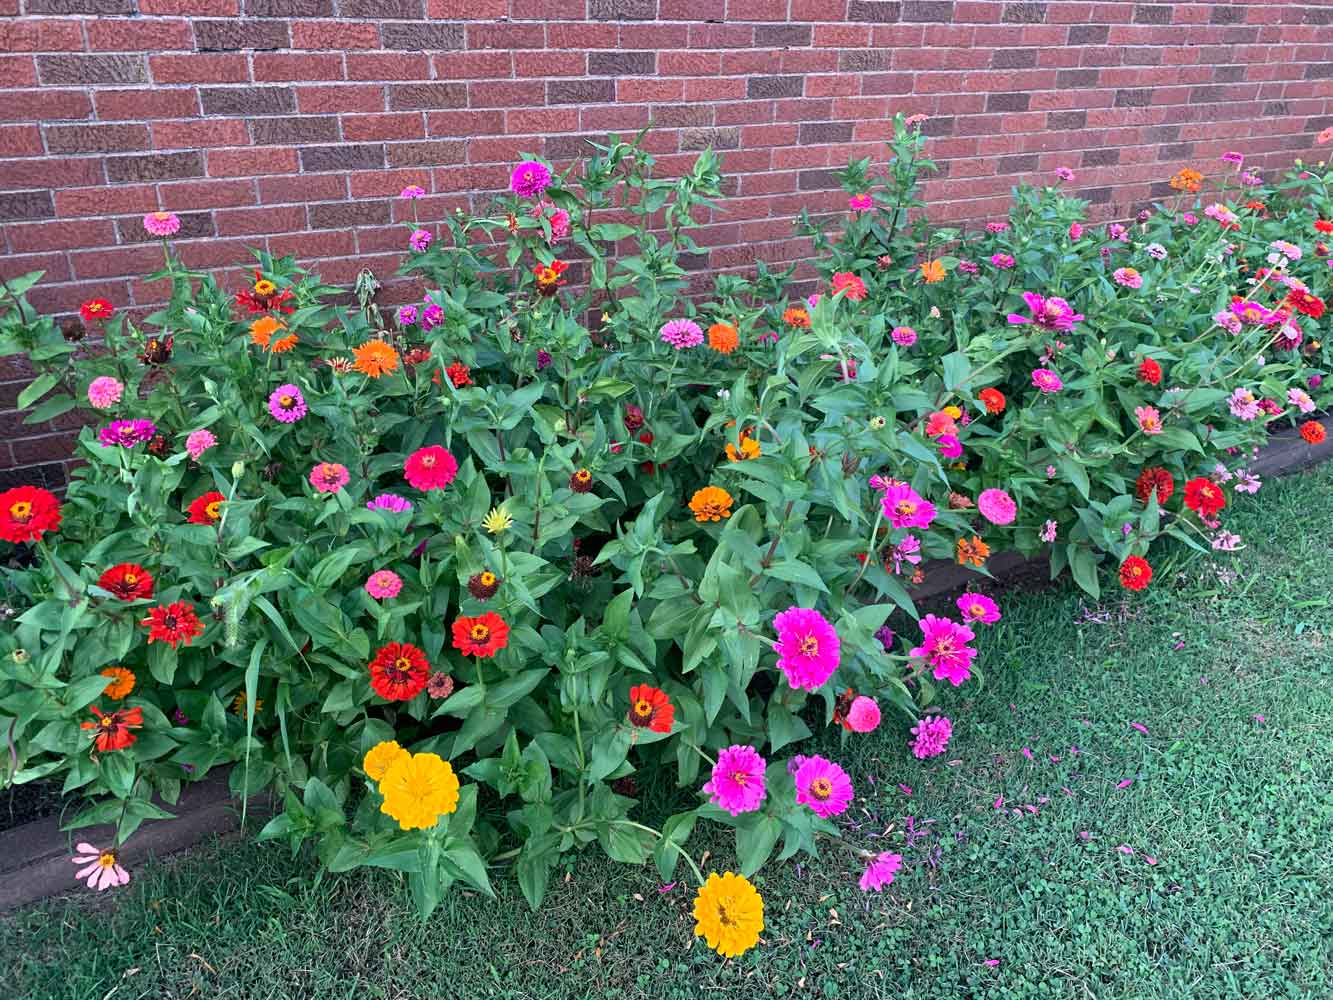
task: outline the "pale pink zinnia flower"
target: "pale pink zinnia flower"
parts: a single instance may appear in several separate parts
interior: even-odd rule
[[[1243,421],[1251,421],[1258,417],[1261,411],[1258,399],[1251,391],[1243,387],[1238,387],[1233,391],[1228,401],[1230,411],[1232,415]]]
[[[1012,523],[1015,519],[1017,511],[1016,504],[1010,495],[1002,489],[992,488],[984,491],[977,497],[977,508],[982,515],[993,524],[1004,525]]]
[[[1053,520],[1047,520],[1038,535],[1043,542],[1051,543],[1055,541],[1058,533],[1058,523]]]
[[[365,589],[370,596],[376,599],[388,599],[397,596],[402,587],[402,580],[396,573],[387,569],[381,569],[371,574],[365,582]]]
[[[177,233],[181,226],[180,218],[172,212],[158,211],[144,215],[143,222],[145,230],[151,235],[161,238],[169,237]]]
[[[818,815],[824,818],[843,813],[848,807],[853,797],[853,787],[848,774],[837,764],[817,755],[804,759],[795,773],[796,804],[807,805]]]
[[[902,866],[902,856],[896,853],[882,852],[871,861],[859,882],[859,888],[864,892],[874,891],[879,893],[886,886],[892,883],[896,874]]]
[[[350,481],[350,474],[346,467],[338,463],[326,463],[316,464],[312,469],[309,476],[309,480],[316,490],[322,493],[337,493]]]
[[[993,624],[1002,618],[996,601],[985,595],[968,591],[956,599],[956,605],[961,613],[964,621],[970,623],[979,622],[987,624]]]
[[[793,689],[818,690],[832,675],[840,663],[840,640],[834,628],[817,610],[792,607],[774,616],[774,627],[778,634],[776,649],[779,666]]]
[[[197,462],[205,451],[217,444],[217,439],[210,430],[202,429],[190,433],[186,440],[186,449],[191,458]]]
[[[734,816],[757,810],[766,796],[765,778],[766,762],[753,747],[744,745],[731,745],[720,752],[710,780],[701,789],[710,796],[710,801]]]
[[[100,376],[90,383],[87,393],[89,401],[96,409],[107,409],[115,405],[123,397],[124,385],[118,379],[108,376]]]
[[[855,698],[846,715],[846,722],[848,727],[852,732],[861,733],[867,733],[875,730],[881,722],[881,711],[876,701],[868,696],[861,695]]]
[[[70,859],[75,865],[86,865],[75,873],[75,879],[86,880],[87,886],[100,892],[112,887],[126,885],[130,879],[128,871],[118,863],[117,855],[113,849],[102,850],[86,842],[81,842],[76,845],[76,854]]]
[[[1163,426],[1160,413],[1156,408],[1149,406],[1137,406],[1134,411],[1140,430],[1147,435],[1155,435],[1163,433]]]
[[[1287,392],[1286,397],[1289,404],[1298,408],[1301,413],[1306,414],[1313,412],[1316,408],[1316,405],[1310,396],[1305,390],[1298,388],[1290,388]]]
[[[661,340],[679,350],[696,347],[704,341],[704,333],[698,324],[688,319],[681,319],[668,320],[660,329],[659,334]]]
[[[968,628],[949,619],[927,614],[919,623],[923,634],[922,645],[910,650],[910,657],[924,659],[934,668],[934,679],[948,680],[955,688],[970,678],[970,667],[978,651],[967,645],[976,635]]]
[[[1121,286],[1133,289],[1139,289],[1142,285],[1142,276],[1135,268],[1129,267],[1120,267],[1113,274],[1114,281]]]
[[[918,759],[926,759],[943,753],[952,735],[952,724],[948,717],[929,715],[924,717],[910,731],[915,738],[910,745],[913,755]]]

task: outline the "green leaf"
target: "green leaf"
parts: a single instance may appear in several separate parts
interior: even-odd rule
[[[761,814],[747,823],[737,828],[737,856],[741,874],[748,878],[754,875],[766,862],[776,843],[781,832],[781,822],[770,816]]]
[[[768,709],[768,736],[771,744],[772,752],[776,753],[784,746],[797,742],[812,735],[810,730],[804,721],[790,712],[786,707],[776,702],[771,702]]]
[[[58,383],[59,379],[57,375],[52,373],[41,374],[18,395],[16,405],[19,410],[27,409],[34,402],[43,396]]]
[[[828,589],[819,575],[814,569],[806,564],[796,560],[784,560],[771,564],[766,572],[767,576],[813,588],[828,594]]]

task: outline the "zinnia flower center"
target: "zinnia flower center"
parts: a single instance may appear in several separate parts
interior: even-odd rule
[[[214,501],[205,506],[205,512],[209,518],[215,520],[219,518],[220,514],[220,501]]]
[[[138,579],[137,574],[131,573],[126,573],[123,578],[125,583],[132,585],[136,584]]]
[[[949,636],[944,636],[937,639],[935,650],[937,655],[943,657],[952,656],[955,652],[955,647],[953,638]]]
[[[284,408],[291,408],[294,404],[295,400],[291,395],[285,394],[279,397],[279,404]]]
[[[496,576],[488,571],[482,573],[480,578],[483,585],[489,586],[494,584],[496,580]]]
[[[490,631],[487,625],[479,624],[474,624],[470,630],[470,635],[473,640],[479,642],[483,642],[489,637]]]
[[[717,910],[719,922],[725,926],[730,926],[732,922],[724,905],[720,902],[717,905]]]
[[[832,795],[832,783],[827,777],[820,777],[811,783],[809,791],[815,798],[821,801],[827,800]]]
[[[167,629],[175,630],[178,624],[177,618],[173,615],[167,615],[164,619],[164,624]]]
[[[905,517],[913,515],[916,509],[916,505],[909,500],[901,500],[895,506],[895,512],[900,516]]]
[[[27,501],[19,501],[10,506],[10,512],[11,516],[20,521],[25,521],[30,517],[31,511],[31,503]]]
[[[254,292],[259,295],[264,296],[270,295],[275,291],[276,287],[272,282],[265,279],[261,279],[254,284]]]
[[[435,462],[435,457],[432,455],[426,455],[421,457],[421,465],[426,468],[430,468],[434,466]]]
[[[114,866],[116,862],[116,858],[113,852],[107,851],[100,854],[98,860],[99,866],[103,868],[110,868]]]
[[[733,781],[737,784],[743,787],[747,785],[749,776],[748,773],[741,771],[734,771],[731,776]]]
[[[401,674],[409,674],[412,664],[411,660],[406,657],[398,657],[393,664],[393,668]]]
[[[652,713],[652,707],[650,703],[641,699],[634,704],[634,712],[637,718],[649,718]]]
[[[977,603],[972,603],[969,608],[969,613],[972,617],[979,618],[984,617],[985,613],[985,610],[983,606]]]
[[[799,650],[802,655],[809,656],[814,656],[818,654],[819,647],[817,638],[812,635],[806,635],[800,639],[799,646]]]

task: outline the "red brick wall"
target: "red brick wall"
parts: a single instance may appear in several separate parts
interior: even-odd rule
[[[195,268],[234,266],[253,244],[314,262],[329,281],[348,282],[364,265],[387,277],[404,243],[395,194],[409,183],[431,192],[417,207],[436,217],[502,186],[520,150],[567,160],[590,138],[656,123],[648,142],[668,172],[708,145],[722,150],[732,194],[698,235],[713,268],[800,257],[789,220],[802,208],[841,209],[830,171],[854,156],[877,155],[894,110],[929,113],[930,152],[944,168],[927,190],[936,218],[979,219],[1004,211],[1010,184],[1070,166],[1098,217],[1124,216],[1164,192],[1163,180],[1182,165],[1213,169],[1220,151],[1243,148],[1256,168],[1285,167],[1333,120],[1333,3],[1313,2],[1164,3],[961,0],[0,0],[0,224],[5,252],[0,277],[43,268],[48,277],[32,298],[42,309],[66,313],[95,293],[125,308],[153,305],[162,291],[135,279],[161,262],[138,220],[159,206],[182,214],[180,252]],[[56,428],[22,428],[12,408],[24,374],[0,359],[0,468],[55,463],[65,448]]]

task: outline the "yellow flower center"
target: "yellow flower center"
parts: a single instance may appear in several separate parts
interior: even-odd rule
[[[262,296],[267,296],[272,294],[276,289],[274,283],[266,279],[261,279],[255,283],[254,288],[255,293]]]
[[[809,790],[813,797],[821,801],[827,800],[831,795],[833,790],[831,781],[825,777],[820,777],[812,782]]]
[[[19,501],[10,506],[10,512],[11,516],[20,521],[26,521],[29,517],[31,513],[31,503],[27,501]]]
[[[136,584],[138,579],[137,573],[127,572],[123,578],[125,583],[132,585]]]
[[[107,851],[100,854],[98,860],[99,866],[103,868],[110,868],[114,866],[116,862],[116,858],[113,852]]]
[[[737,784],[743,787],[747,785],[749,777],[748,772],[736,771],[731,776],[733,781]]]
[[[289,408],[293,406],[295,401],[292,395],[284,394],[279,397],[279,404],[284,408]]]
[[[490,631],[489,627],[479,623],[473,625],[470,630],[470,636],[474,641],[481,642],[485,641],[489,637]]]
[[[641,699],[634,704],[634,711],[637,717],[649,717],[652,713],[652,706],[648,701]]]
[[[979,618],[983,617],[985,614],[985,610],[983,606],[977,603],[972,603],[969,608],[969,613],[972,617]]]
[[[399,657],[394,662],[394,667],[400,671],[405,673],[409,672],[412,666],[411,660],[406,657]]]
[[[904,499],[898,502],[895,506],[895,512],[900,516],[905,517],[913,515],[917,509],[916,504],[909,500]]]
[[[581,469],[576,472],[575,477],[579,482],[587,482],[592,477],[588,469]]]
[[[99,724],[102,729],[111,728],[114,723],[112,718],[108,716],[99,716]]]
[[[205,514],[212,520],[217,520],[220,515],[220,505],[221,501],[214,501],[205,506]]]
[[[496,578],[494,574],[488,571],[485,571],[480,576],[480,582],[485,586],[491,586],[496,582]]]
[[[799,650],[802,655],[809,656],[814,656],[818,654],[818,642],[815,636],[808,635],[801,638],[799,645]]]

